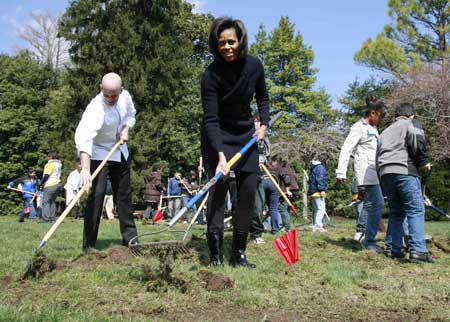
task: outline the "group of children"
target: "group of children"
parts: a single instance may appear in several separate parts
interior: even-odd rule
[[[413,105],[406,103],[401,104],[395,108],[395,120],[380,135],[377,128],[384,118],[386,110],[384,103],[371,96],[366,99],[366,109],[364,117],[353,125],[341,149],[336,175],[337,183],[345,181],[348,163],[352,158],[355,178],[351,189],[360,201],[356,203],[358,215],[354,240],[360,241],[367,250],[382,253],[391,258],[404,258],[403,242],[405,239],[411,262],[434,262],[426,247],[424,229],[425,207],[431,203],[423,194],[420,178],[429,175],[431,168],[427,153],[427,141],[423,130],[415,117],[415,109]],[[326,158],[312,161],[309,192],[314,210],[314,231],[324,231],[322,220],[325,210],[325,197],[327,189]],[[379,230],[384,204],[384,196],[386,196],[389,208],[388,224],[384,249],[377,244],[376,237]]]

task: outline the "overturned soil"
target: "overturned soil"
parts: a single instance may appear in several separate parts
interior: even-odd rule
[[[172,269],[173,263],[171,256],[164,255],[164,252],[161,252],[158,257],[159,265],[156,269],[155,266],[148,263],[143,263],[137,273],[133,270],[130,273],[130,275],[142,282],[146,283],[146,290],[150,292],[165,292],[170,288],[174,288],[178,290],[182,293],[186,293],[188,290],[190,285],[189,282],[172,274],[173,268]]]
[[[199,272],[199,276],[203,282],[205,288],[209,291],[222,291],[228,288],[233,288],[234,284],[233,280],[229,277],[222,273],[218,272],[204,271],[204,270]]]
[[[21,278],[23,280],[31,278],[39,278],[43,276],[47,273],[52,271],[57,268],[56,261],[51,259],[46,256],[43,250],[39,250],[33,257],[31,263],[27,267]]]

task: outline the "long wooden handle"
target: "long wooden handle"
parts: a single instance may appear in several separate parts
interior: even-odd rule
[[[15,188],[9,187],[6,188],[9,190],[10,190],[23,193],[35,196],[36,194],[36,193],[25,191]]]
[[[294,213],[296,216],[297,214],[297,212],[295,208],[289,199],[282,190],[280,186],[278,184],[275,179],[270,173],[266,166],[265,165],[261,163],[260,165],[266,174],[274,184],[277,189],[280,193],[284,199],[288,204],[290,208]]]
[[[46,243],[50,238],[65,218],[70,212],[74,206],[82,196],[86,190],[83,187],[72,200],[63,212],[45,235],[38,246],[38,250],[45,246]],[[112,155],[117,149],[120,145],[120,142],[117,142],[112,148],[91,176],[91,178],[93,181],[106,164]]]

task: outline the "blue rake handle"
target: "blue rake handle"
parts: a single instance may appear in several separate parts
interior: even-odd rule
[[[201,199],[204,194],[207,193],[210,188],[217,183],[218,180],[223,177],[223,173],[219,171],[200,191],[198,191],[196,195],[188,201],[187,205],[180,210],[171,220],[168,224],[169,227],[172,227],[179,219],[182,216],[200,199]],[[246,145],[227,162],[227,167],[230,168],[249,150],[256,141],[258,137],[253,137]],[[281,116],[283,112],[279,112],[274,116],[273,116],[269,123],[270,128],[274,122]]]
[[[450,219],[450,215],[445,213],[444,211],[432,204],[428,207],[434,210],[436,212],[443,216],[448,217],[446,218]]]

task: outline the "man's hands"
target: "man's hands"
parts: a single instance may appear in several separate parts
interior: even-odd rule
[[[121,143],[119,144],[124,144],[128,142],[129,133],[129,129],[128,126],[124,126],[119,134],[118,139],[118,141]]]
[[[336,178],[336,183],[338,184],[342,184],[347,180],[344,178]]]
[[[218,164],[216,168],[216,175],[218,172],[222,172],[225,177],[229,172],[230,169],[227,166],[227,161],[225,156],[223,152],[219,152],[219,160]]]
[[[80,161],[82,168],[80,172],[80,187],[88,192],[92,185],[92,181],[90,169],[90,156],[86,153],[81,151],[80,156]]]
[[[326,196],[326,192],[325,191],[321,191],[320,193],[321,197],[325,198],[324,197]]]

